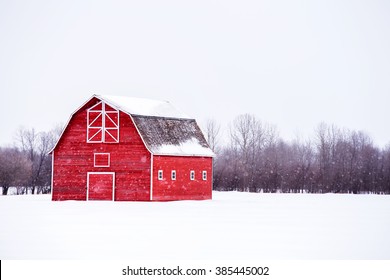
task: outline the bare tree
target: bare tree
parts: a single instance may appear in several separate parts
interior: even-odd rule
[[[214,153],[218,153],[219,140],[220,134],[220,130],[221,126],[213,119],[209,119],[206,123],[206,129],[207,141]]]
[[[382,152],[382,193],[385,193],[390,194],[390,145],[388,145]]]
[[[27,182],[29,174],[31,170],[31,164],[18,149],[14,148],[0,148],[0,163],[1,161],[0,170],[0,185],[2,188],[2,194],[7,195],[10,187],[19,187],[24,186]]]
[[[254,172],[253,159],[255,157],[254,152],[256,151],[255,147],[257,138],[258,138],[256,133],[262,130],[259,128],[261,125],[253,115],[245,114],[246,115],[241,115],[235,118],[231,127],[230,128],[230,132],[232,149],[236,151],[237,155],[237,159],[239,164],[239,177],[242,178],[241,191],[245,191],[250,190],[253,183],[253,176]]]
[[[244,191],[258,192],[261,188],[258,177],[263,175],[262,168],[264,167],[263,154],[266,147],[272,146],[279,142],[278,134],[276,128],[276,127],[263,123],[254,116],[253,115],[245,114],[246,115],[241,115],[236,118],[230,128],[231,145],[232,149],[237,151],[238,156],[237,159],[239,162],[240,175],[243,181],[241,190]]]
[[[26,194],[28,189],[30,189],[32,194],[45,192],[49,191],[51,172],[51,158],[48,154],[58,137],[58,128],[48,132],[41,132],[37,133],[34,128],[30,129],[20,128],[17,134],[17,139],[21,149],[25,154],[27,158],[32,164],[32,168],[29,177],[29,186],[26,186]]]
[[[286,183],[290,188],[290,192],[302,192],[304,191],[313,192],[313,175],[314,153],[311,142],[307,141],[303,142],[301,139],[296,139],[289,147],[289,151],[288,158],[284,160],[286,160],[288,166],[287,171],[285,175],[285,179]]]

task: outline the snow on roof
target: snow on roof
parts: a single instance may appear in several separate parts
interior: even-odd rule
[[[133,116],[133,120],[139,131],[146,145],[153,154],[160,155],[173,155],[200,156],[213,157],[214,155],[195,120],[191,119],[178,119],[141,116]]]
[[[150,99],[130,97],[124,96],[100,95],[94,95],[98,98],[105,101],[119,109],[130,114],[136,115],[163,117],[178,118],[189,119],[190,117],[186,114],[182,112],[175,108],[172,104],[167,101],[154,100]]]
[[[198,156],[213,157],[214,155],[210,149],[199,144],[198,140],[196,138],[192,138],[190,139],[185,141],[179,144],[175,145],[169,144],[165,144],[158,146],[154,149],[154,154],[161,155],[185,155]]]

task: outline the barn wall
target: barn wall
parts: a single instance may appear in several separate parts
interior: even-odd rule
[[[131,119],[127,114],[120,112],[120,139],[119,143],[87,143],[86,139],[87,117],[87,109],[100,101],[95,98],[74,114],[62,136],[54,151],[54,163],[52,197],[53,200],[86,200],[87,192],[87,172],[115,172],[115,200],[150,200],[150,154],[144,145]],[[94,167],[94,153],[110,153],[110,167]]]
[[[194,199],[199,200],[212,198],[212,158],[208,157],[160,156],[153,156],[153,190],[152,192],[153,200],[179,200]],[[158,180],[158,170],[163,170],[163,180]],[[171,180],[171,171],[176,169],[176,180]],[[191,181],[190,178],[190,171],[195,170],[195,180]],[[202,172],[203,170],[207,171],[207,179],[205,182],[202,178]]]

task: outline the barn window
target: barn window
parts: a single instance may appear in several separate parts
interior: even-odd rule
[[[119,111],[113,108],[104,102],[102,101],[88,109],[87,114],[87,143],[119,143]]]
[[[163,180],[163,171],[162,170],[158,170],[158,180]]]
[[[190,180],[195,180],[195,172],[196,171],[192,170],[190,172]]]
[[[94,167],[110,167],[110,154],[108,153],[95,153],[94,156]]]
[[[171,173],[171,178],[172,180],[176,180],[176,170],[172,170]]]
[[[207,179],[207,171],[202,171],[202,178],[205,182]]]

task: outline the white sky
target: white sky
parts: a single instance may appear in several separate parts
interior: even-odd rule
[[[294,1],[285,0],[255,1],[214,1],[210,0],[184,1],[30,1],[0,0],[0,146],[11,143],[18,126],[33,127],[39,130],[48,130],[58,123],[65,123],[72,112],[94,93],[135,96],[168,100],[201,123],[212,117],[226,127],[238,114],[253,113],[262,120],[277,125],[282,137],[287,140],[295,138],[297,134],[309,137],[320,122],[333,123],[341,127],[366,131],[380,147],[390,143],[390,1],[360,0]]]

